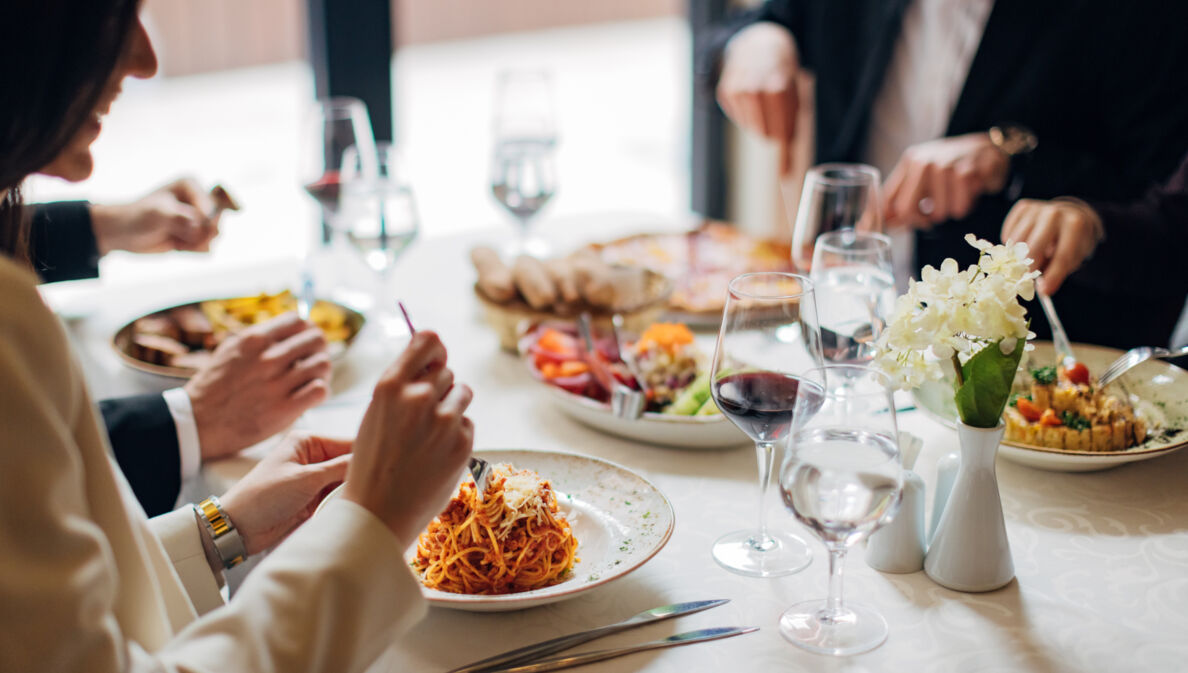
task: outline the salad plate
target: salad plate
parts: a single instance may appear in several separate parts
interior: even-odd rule
[[[1036,468],[1054,471],[1081,472],[1104,470],[1132,462],[1151,459],[1167,455],[1188,445],[1188,372],[1166,362],[1151,360],[1136,367],[1105,389],[1129,401],[1138,417],[1144,420],[1148,429],[1146,440],[1128,449],[1115,451],[1079,451],[1044,447],[1003,439],[998,453],[1006,460]],[[951,381],[934,381],[912,391],[917,406],[926,413],[948,427],[955,427],[956,414]],[[1124,352],[1116,349],[1086,344],[1073,344],[1075,356],[1093,372],[1101,372]],[[1036,341],[1034,350],[1027,355],[1031,367],[1056,361],[1057,357],[1052,342]]]
[[[540,324],[525,334],[519,346],[527,367],[541,389],[562,413],[583,424],[605,433],[645,443],[694,450],[730,448],[750,444],[749,438],[717,410],[710,396],[707,360],[683,324],[657,323],[642,332],[640,339],[622,345],[635,353],[635,359],[650,390],[646,411],[638,418],[620,417],[612,413],[608,392],[600,387],[582,360],[574,331],[569,325]],[[621,383],[630,384],[631,378],[627,366],[618,360],[613,338],[605,336],[597,340],[596,351]]]

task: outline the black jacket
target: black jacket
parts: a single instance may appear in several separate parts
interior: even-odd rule
[[[172,510],[180,492],[181,482],[181,467],[176,427],[163,397],[157,393],[101,401],[99,405],[116,460],[147,514],[153,516]],[[84,202],[64,202],[34,206],[30,239],[33,264],[44,283],[97,277],[99,257],[88,204]]]
[[[996,0],[945,136],[984,131],[996,124],[1017,123],[1032,129],[1040,140],[1037,149],[1014,169],[1004,194],[983,196],[967,219],[946,222],[917,234],[917,268],[954,256],[963,266],[974,261],[977,252],[962,240],[967,231],[990,240],[998,240],[1004,218],[1016,197],[1045,199],[1068,194],[1092,201],[1124,201],[1140,197],[1149,187],[1168,178],[1188,148],[1188,42],[1182,34],[1188,22],[1188,3],[1143,0],[1121,3],[1110,0]],[[909,0],[775,0],[738,17],[699,46],[698,69],[706,89],[712,87],[724,42],[737,30],[756,21],[771,21],[787,27],[797,40],[801,61],[816,77],[817,161],[860,161],[865,157],[870,110],[881,87]],[[1072,339],[1120,347],[1166,343],[1171,329],[1148,320],[1149,302],[1124,302],[1108,318],[1126,329],[1103,329],[1101,306],[1120,298],[1084,281],[1087,270],[1072,275],[1054,299]],[[1030,306],[1034,330],[1045,338],[1050,332],[1041,313]],[[1151,276],[1138,271],[1143,259],[1132,259],[1127,272]],[[1159,307],[1161,314],[1180,310],[1165,301]]]

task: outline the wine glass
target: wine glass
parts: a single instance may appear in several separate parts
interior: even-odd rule
[[[846,228],[855,228],[865,231],[881,232],[883,228],[881,217],[879,196],[880,174],[876,168],[862,164],[828,163],[816,166],[806,173],[792,236],[793,262],[800,271],[807,272],[812,262],[813,244],[820,234]]]
[[[363,101],[348,96],[319,99],[308,112],[303,127],[303,142],[305,146],[299,161],[300,181],[305,191],[319,203],[324,222],[317,240],[324,244],[330,243],[334,220],[338,213],[341,184],[340,172],[344,153],[351,147],[362,148],[361,155],[367,163],[366,169],[373,173],[377,170],[374,164],[375,143],[367,109]]]
[[[556,127],[551,73],[541,70],[504,70],[498,74],[493,128],[494,140],[491,169],[491,188],[496,199],[518,220],[517,237],[508,250],[509,255],[522,254],[545,256],[549,251],[546,242],[530,233],[530,222],[556,192],[557,180],[555,163]]]
[[[891,254],[891,240],[883,234],[847,228],[820,234],[814,247],[810,276],[813,280],[818,304],[824,359],[837,364],[868,364],[875,355],[875,343],[894,307],[896,293]]]
[[[846,550],[890,519],[897,509],[903,485],[894,404],[887,376],[873,369],[852,365],[830,365],[808,377],[825,382],[824,388],[802,384],[796,405],[801,420],[792,434],[780,472],[779,482],[782,499],[798,520],[822,540],[828,550],[830,575],[828,597],[793,604],[779,619],[780,634],[798,646],[821,654],[852,655],[872,649],[884,641],[888,632],[886,620],[871,607],[842,601],[842,571]],[[830,386],[829,380],[839,377],[848,381],[846,386]]]
[[[716,540],[712,550],[714,559],[727,570],[749,576],[769,577],[796,573],[811,563],[812,554],[803,540],[789,533],[767,529],[766,505],[773,465],[775,443],[786,438],[795,421],[795,404],[802,373],[822,366],[822,357],[813,286],[809,278],[789,273],[763,272],[743,274],[731,280],[711,370],[711,394],[720,411],[755,442],[759,473],[759,528],[732,532]]]
[[[366,150],[353,146],[344,151],[340,175],[342,184],[340,207],[336,226],[369,267],[378,275],[378,287],[372,319],[389,338],[407,334],[406,322],[398,311],[391,275],[397,261],[417,237],[419,229],[419,218],[413,193],[402,174],[398,152],[390,143],[382,142],[376,144],[369,157]]]

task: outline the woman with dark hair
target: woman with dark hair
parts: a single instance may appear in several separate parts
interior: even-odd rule
[[[157,63],[133,0],[42,0],[6,4],[0,33],[0,207],[0,671],[360,671],[425,611],[418,585],[402,560],[402,551],[445,503],[472,448],[473,426],[464,415],[472,397],[468,387],[454,384],[442,343],[432,333],[419,333],[382,377],[354,442],[314,437],[289,437],[224,497],[148,520],[116,466],[62,327],[41,300],[28,261],[18,185],[34,171],[73,180],[85,179],[93,169],[90,148],[125,76],[150,77]],[[275,547],[225,606],[217,592],[223,571],[251,554]],[[310,518],[325,491],[346,478],[342,496]]]

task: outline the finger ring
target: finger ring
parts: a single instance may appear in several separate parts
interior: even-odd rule
[[[931,215],[934,211],[934,201],[929,197],[924,197],[919,200],[918,204],[918,209],[921,214],[927,216]]]

